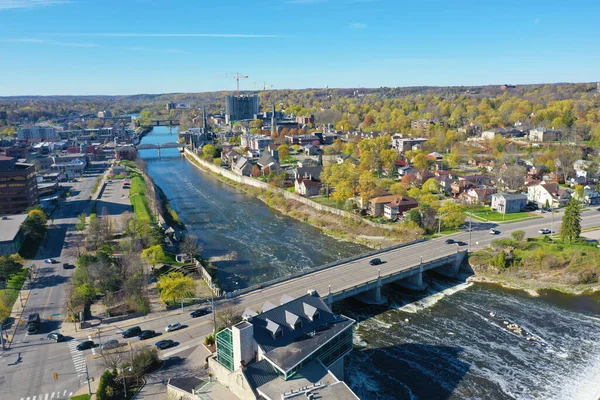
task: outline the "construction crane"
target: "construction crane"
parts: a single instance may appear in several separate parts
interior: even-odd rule
[[[236,72],[235,74],[227,74],[224,76],[217,76],[217,78],[232,78],[236,79],[236,86],[237,90],[236,95],[238,97],[240,96],[239,85],[239,80],[242,79],[246,79],[249,77]]]
[[[261,83],[255,83],[254,86],[259,88],[262,87],[262,92],[264,99],[265,105],[264,103],[263,111],[265,112],[267,111],[266,94],[266,89],[269,88],[273,88],[273,85],[269,84],[264,81]]]

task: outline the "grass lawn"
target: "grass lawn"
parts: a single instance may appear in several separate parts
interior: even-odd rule
[[[343,206],[340,206],[337,202],[326,196],[313,196],[315,197],[310,197],[310,200],[314,201],[320,204],[339,209],[344,210]]]
[[[480,207],[470,212],[473,217],[483,220],[486,220],[496,222],[510,221],[527,219],[542,218],[539,216],[533,215],[528,212],[519,212],[515,213],[503,214],[493,211],[486,207]]]
[[[74,400],[89,400],[91,399],[91,395],[87,394],[81,394],[83,395],[73,396],[69,399]]]
[[[11,289],[0,289],[0,301],[7,309],[11,310],[13,306],[19,295],[19,292],[23,285],[28,275],[28,268],[23,268],[19,273],[11,275],[7,282],[6,287]]]
[[[285,190],[292,193],[295,193],[295,187],[293,186],[291,186],[285,189]]]

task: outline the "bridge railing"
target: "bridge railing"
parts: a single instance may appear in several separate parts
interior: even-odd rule
[[[271,286],[317,272],[343,264],[370,257],[419,243],[426,241],[427,240],[422,238],[409,242],[403,243],[385,248],[380,250],[375,250],[368,253],[347,258],[332,262],[313,268],[305,270],[286,276],[274,279],[269,281],[232,292],[227,292],[220,298],[233,298],[253,291]]]

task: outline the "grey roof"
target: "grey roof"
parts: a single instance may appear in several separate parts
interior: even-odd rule
[[[322,166],[318,165],[319,166],[313,166],[299,167],[294,169],[293,171],[294,173],[296,178],[299,177],[306,177],[311,176],[315,178],[315,179],[319,179],[322,172]]]
[[[14,240],[18,233],[21,225],[25,220],[29,214],[19,214],[15,215],[10,215],[1,217],[0,222],[0,243],[5,241],[9,242]]]
[[[274,335],[281,329],[280,325],[268,319],[266,319],[267,324],[266,329],[273,335]]]
[[[492,197],[504,197],[506,201],[507,200],[526,200],[527,198],[527,196],[523,194],[516,194],[500,193],[499,193],[492,194]]]
[[[325,303],[316,292],[300,297],[264,312],[248,320],[254,327],[254,339],[265,353],[265,357],[284,371],[289,370],[313,352],[347,328],[354,324],[354,321],[344,316],[333,314]],[[286,311],[299,317],[302,322],[302,327],[295,330],[287,324]],[[281,330],[282,335],[276,338],[272,335],[272,325],[268,326],[270,322],[277,324]],[[314,316],[318,310],[319,318],[311,321],[309,316]]]
[[[268,166],[272,164],[276,164],[278,162],[271,155],[267,153],[263,153],[257,161],[257,164],[262,167],[264,167]]]
[[[235,164],[235,168],[240,169],[241,169],[248,163],[248,159],[247,158],[242,156],[237,160]]]
[[[188,393],[192,394],[193,390],[197,390],[206,383],[206,381],[194,376],[189,376],[187,377],[182,377],[170,378],[168,382],[169,385],[177,388]]]
[[[258,313],[251,309],[250,308],[246,308],[242,315],[242,318],[247,319],[248,319],[251,317],[258,315]]]
[[[300,321],[300,317],[294,314],[287,310],[285,310],[285,316],[287,325],[293,328],[296,323],[299,319]]]
[[[268,301],[264,303],[262,307],[262,311],[265,312],[270,310],[276,307],[277,306]]]

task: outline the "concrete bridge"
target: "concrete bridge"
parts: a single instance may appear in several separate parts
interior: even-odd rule
[[[158,152],[158,157],[160,160],[161,156],[161,149],[174,148],[178,148],[182,150],[183,150],[185,145],[180,143],[172,142],[168,142],[170,143],[158,144],[141,144],[136,146],[136,150],[157,150]]]
[[[152,120],[152,125],[155,126],[176,126],[180,125],[180,121],[179,120],[171,119],[155,119],[157,120]]]
[[[440,239],[430,241],[422,239],[416,241],[342,260],[297,273],[293,275],[225,294],[222,299],[231,299],[242,307],[254,307],[258,304],[266,301],[275,302],[285,294],[292,297],[303,295],[309,289],[316,289],[329,304],[351,297],[367,303],[380,304],[387,301],[381,294],[381,286],[392,283],[413,290],[421,291],[427,289],[423,282],[423,273],[430,270],[446,276],[453,276],[457,274],[467,252],[466,248],[462,248],[455,244],[446,244]],[[382,263],[378,265],[370,265],[370,261],[375,258],[380,258]]]

